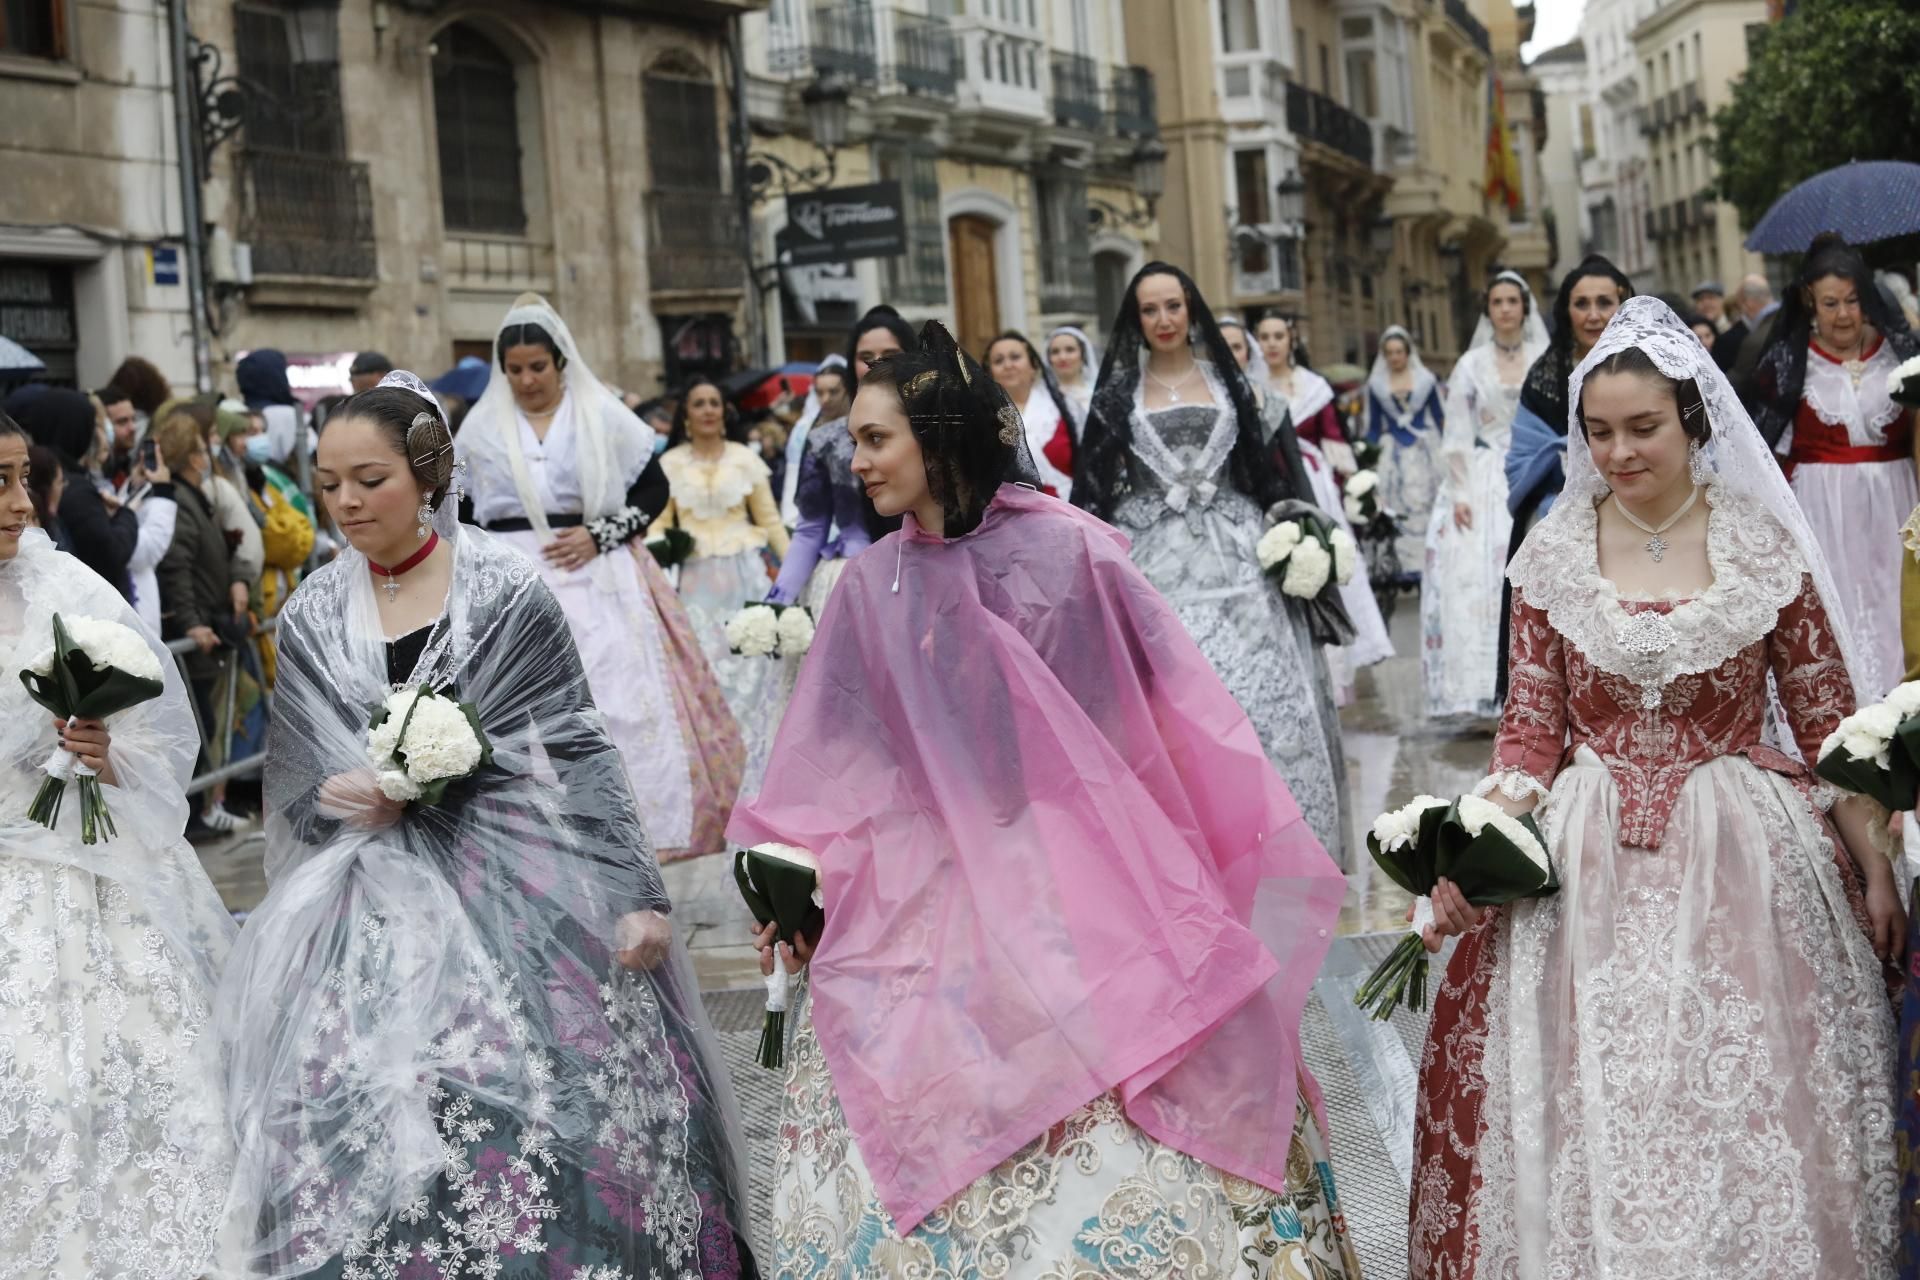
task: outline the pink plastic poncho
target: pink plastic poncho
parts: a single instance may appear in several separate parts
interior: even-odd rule
[[[834,594],[783,723],[760,797],[736,811],[728,834],[743,845],[777,840],[815,850],[822,866],[826,927],[813,962],[813,1019],[841,1104],[880,1195],[901,1233],[1078,1107],[1117,1087],[1132,1121],[1160,1141],[1250,1181],[1282,1190],[1297,1098],[1299,1016],[1329,943],[1345,884],[1262,751],[1254,729],[1164,601],[1132,565],[1122,535],[1064,502],[1005,485],[974,532],[947,542],[908,525],[853,562]]]

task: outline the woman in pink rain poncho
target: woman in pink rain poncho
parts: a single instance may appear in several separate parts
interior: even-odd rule
[[[1122,1260],[1137,1274],[1358,1276],[1336,1198],[1316,1087],[1300,1060],[1298,1020],[1332,932],[1344,882],[1264,754],[1253,728],[1111,527],[1035,490],[1019,412],[939,325],[928,325],[921,350],[878,363],[863,381],[848,424],[857,443],[853,466],[879,511],[905,524],[848,567],[809,654],[757,801],[736,811],[729,834],[742,844],[783,843],[813,850],[821,864],[825,927],[815,951],[781,952],[790,969],[811,956],[811,1002],[789,1061],[772,1234],[778,1275],[940,1274],[961,1277],[1108,1272]]]

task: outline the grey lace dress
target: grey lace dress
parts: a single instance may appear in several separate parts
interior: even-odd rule
[[[1132,559],[1173,607],[1212,666],[1254,724],[1265,749],[1325,847],[1343,868],[1347,867],[1350,831],[1344,758],[1330,677],[1324,656],[1312,642],[1304,619],[1259,567],[1254,548],[1265,527],[1264,513],[1253,499],[1233,486],[1227,471],[1238,422],[1230,410],[1211,403],[1144,410],[1136,399],[1133,439],[1136,485],[1115,509],[1114,522],[1132,539]]]

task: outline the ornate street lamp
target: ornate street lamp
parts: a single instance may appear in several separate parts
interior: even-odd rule
[[[777,182],[783,195],[830,188],[837,171],[837,151],[846,145],[850,134],[851,94],[847,84],[837,76],[820,76],[805,86],[800,95],[812,141],[823,154],[823,160],[802,168],[769,151],[748,155],[747,182],[753,203],[758,203]]]

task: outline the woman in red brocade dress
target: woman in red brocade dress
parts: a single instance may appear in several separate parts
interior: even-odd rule
[[[1064,499],[1070,499],[1075,449],[1082,417],[1065,397],[1050,367],[1023,334],[1011,331],[994,338],[983,355],[982,364],[1022,414],[1029,447],[1040,478],[1042,491]]]
[[[1436,992],[1418,1099],[1409,1263],[1415,1278],[1670,1277],[1776,1280],[1821,1275],[1891,1277],[1896,1215],[1892,1131],[1894,1026],[1882,964],[1897,951],[1903,921],[1885,848],[1884,814],[1861,796],[1835,801],[1799,762],[1761,742],[1770,680],[1801,755],[1811,758],[1858,697],[1850,636],[1832,603],[1833,576],[1764,444],[1705,350],[1662,302],[1631,299],[1573,375],[1570,399],[1587,446],[1570,449],[1568,490],[1512,561],[1512,684],[1484,793],[1516,813],[1536,809],[1561,878],[1559,894],[1479,915],[1449,886],[1434,894],[1438,934],[1466,932]]]

